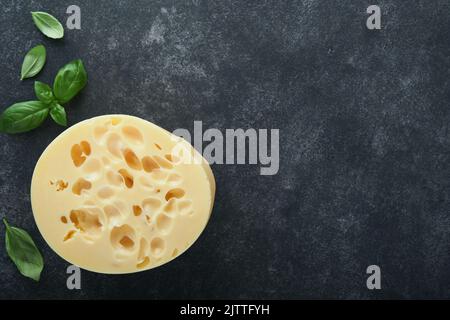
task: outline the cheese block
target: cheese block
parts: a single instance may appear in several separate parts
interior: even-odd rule
[[[31,183],[31,203],[35,220],[42,235],[50,247],[59,255],[70,263],[91,271],[111,274],[136,272],[153,268],[164,264],[180,255],[194,243],[206,226],[212,210],[215,191],[215,181],[208,163],[189,143],[150,122],[136,117],[124,115],[105,115],[83,121],[71,127],[58,136],[45,150],[36,164]]]

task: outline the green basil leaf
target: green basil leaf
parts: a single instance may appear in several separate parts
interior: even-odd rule
[[[0,132],[11,133],[9,134],[25,132],[33,129],[37,127],[42,124],[42,123],[48,115],[49,110],[46,104],[40,101],[29,101],[25,102],[20,102],[13,105],[6,109],[0,117]]]
[[[26,55],[22,64],[21,73],[21,80],[32,77],[39,73],[42,69],[46,61],[46,48],[42,45],[38,45],[30,50]]]
[[[42,272],[44,265],[43,258],[31,237],[26,231],[19,228],[10,226],[4,218],[3,221],[6,227],[5,244],[7,252],[12,261],[14,262],[21,274],[34,280],[39,281],[41,272]]]
[[[74,60],[69,63],[60,69],[57,74],[54,81],[53,87],[53,91],[56,98],[61,104],[67,103],[83,89],[87,82],[87,74],[83,64],[81,60]]]
[[[47,13],[43,12],[31,12],[33,21],[39,30],[45,35],[50,38],[54,39],[58,39],[63,38],[64,34],[64,29],[60,22],[53,16]]]
[[[67,126],[67,118],[65,110],[62,106],[56,103],[51,107],[50,112],[50,114],[53,120],[58,124],[62,126]]]
[[[39,81],[35,81],[34,86],[35,94],[38,99],[42,102],[48,105],[52,103],[54,100],[54,96],[52,90],[52,88],[48,85],[44,83]]]

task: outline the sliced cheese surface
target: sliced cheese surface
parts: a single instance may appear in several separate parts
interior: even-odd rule
[[[148,121],[136,117],[124,115],[106,115],[82,121],[63,132],[47,147],[36,164],[31,185],[31,200],[34,217],[41,234],[52,249],[67,261],[87,270],[103,273],[130,273],[148,269],[164,264],[180,255],[195,242],[207,224],[213,207],[215,188],[215,181],[209,165],[190,144]],[[197,161],[184,161],[183,152],[192,154]]]

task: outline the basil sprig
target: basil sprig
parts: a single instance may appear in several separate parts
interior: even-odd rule
[[[64,29],[61,23],[53,16],[45,12],[31,12],[33,21],[38,29],[45,35],[50,38],[54,39],[58,39],[63,38],[64,34]]]
[[[52,119],[58,124],[62,126],[67,126],[67,118],[65,110],[62,105],[68,102],[76,96],[85,86],[87,82],[87,73],[81,60],[75,60],[70,62],[59,70],[54,80],[53,89],[48,85],[42,82],[36,81],[34,86],[35,94],[38,100],[34,101],[21,102],[14,104],[5,110],[0,116],[0,132],[12,134],[26,132],[40,126],[50,113]]]
[[[49,112],[47,105],[40,101],[27,101],[17,103],[6,109],[0,117],[0,131],[11,134],[19,133],[28,131],[33,129],[41,125],[46,118]]]
[[[21,70],[21,80],[32,77],[39,73],[42,69],[46,61],[46,48],[42,45],[38,45],[30,50],[26,55],[23,62]]]
[[[81,60],[75,60],[61,68],[56,75],[53,87],[54,94],[58,101],[63,104],[68,102],[83,89],[87,82],[87,74],[85,70],[84,66]]]
[[[44,265],[43,258],[31,237],[25,230],[15,227],[9,225],[5,218],[3,220],[6,228],[5,245],[7,252],[12,261],[14,262],[21,274],[34,280],[39,281],[41,272],[42,272]]]
[[[41,101],[46,104],[48,105],[55,101],[55,98],[53,94],[52,90],[50,86],[44,83],[39,81],[35,81],[34,86],[34,88],[35,94],[39,101]]]
[[[53,120],[58,124],[62,126],[67,126],[67,118],[66,113],[64,107],[57,103],[56,103],[51,107],[50,112],[50,114]]]

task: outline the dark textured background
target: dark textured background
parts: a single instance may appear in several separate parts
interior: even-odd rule
[[[375,1],[383,10],[382,31],[368,31],[365,26],[367,6],[374,1],[279,0],[267,1],[218,0],[142,1],[20,1],[2,0],[0,15],[1,45],[0,104],[2,109],[17,101],[33,99],[33,80],[18,81],[23,55],[33,46],[42,42],[48,49],[48,63],[37,79],[51,83],[58,68],[73,58],[82,58],[89,73],[89,85],[68,108],[70,125],[93,116],[111,113],[125,113],[140,116],[169,129],[192,128],[194,120],[202,120],[205,127],[228,128],[279,128],[281,137],[279,175],[259,176],[259,166],[213,166],[218,186],[215,207],[209,225],[194,246],[185,254],[165,266],[139,274],[111,276],[82,271],[82,291],[68,291],[65,285],[67,263],[55,255],[44,242],[34,223],[29,200],[29,186],[34,165],[42,151],[63,129],[50,122],[32,133],[12,136],[0,135],[0,216],[29,231],[43,252],[46,266],[39,284],[20,276],[4,251],[4,227],[0,226],[0,298],[450,298],[450,134],[449,129],[450,113],[450,8],[447,0]],[[34,26],[29,12],[39,10],[50,12],[65,22],[65,10],[71,4],[78,4],[82,10],[82,30],[67,30],[63,41],[45,39]],[[367,291],[365,268],[376,263],[382,268],[382,291]]]

